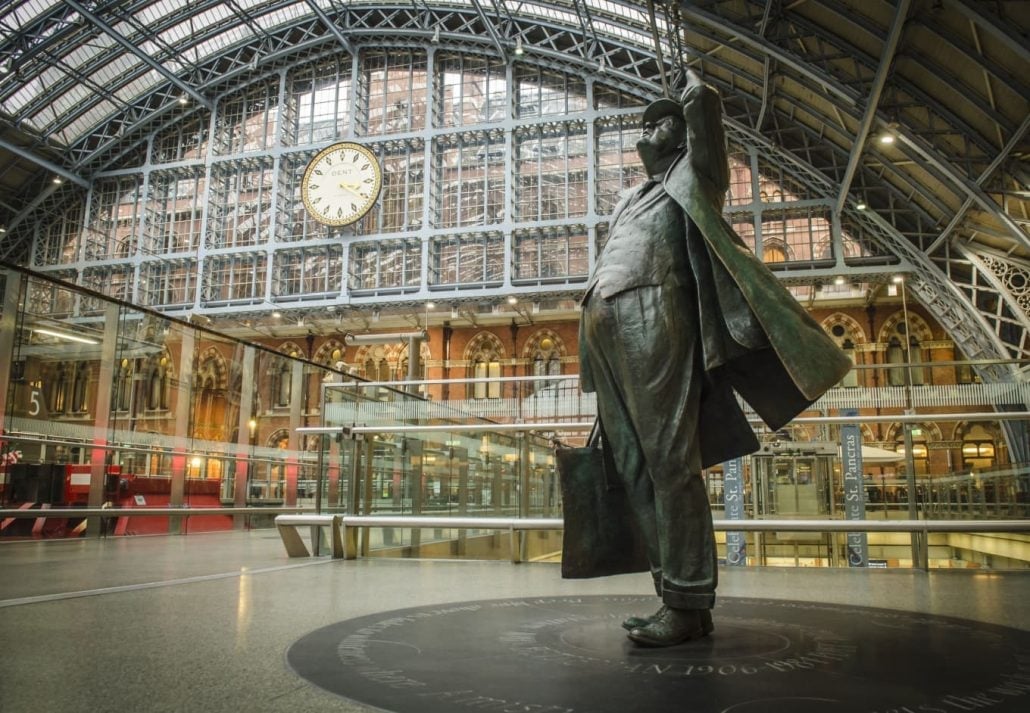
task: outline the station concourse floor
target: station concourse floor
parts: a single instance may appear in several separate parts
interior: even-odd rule
[[[296,674],[285,658],[290,645],[312,631],[345,620],[406,608],[476,600],[594,595],[652,595],[649,575],[625,575],[593,580],[563,580],[555,563],[514,564],[503,562],[379,559],[333,560],[328,557],[289,559],[275,529],[193,535],[1,543],[0,548],[0,711],[7,713],[50,711],[318,711],[349,712],[381,710],[324,691]],[[1030,631],[1030,572],[759,568],[721,568],[719,596],[754,597],[874,607],[967,619]]]

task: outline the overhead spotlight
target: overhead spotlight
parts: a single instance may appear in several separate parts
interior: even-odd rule
[[[0,225],[0,235],[5,234],[7,231],[6,226],[1,224]]]
[[[182,105],[185,105],[189,103],[189,99],[187,95],[184,93],[178,98],[178,103]]]
[[[845,283],[845,278],[842,276],[836,276],[834,280],[834,284],[838,286],[844,285]]]
[[[435,303],[431,301],[427,302],[426,302],[425,306],[427,310],[431,310],[435,309]]]
[[[517,56],[522,56],[525,50],[524,50],[522,42],[521,37],[516,37],[516,44],[514,50],[514,54]]]
[[[856,205],[856,209],[861,211],[866,209],[867,208],[867,204],[863,201],[859,200]]]
[[[440,42],[441,36],[439,27],[436,27],[433,34],[432,38],[432,42],[435,44]]]
[[[891,281],[895,284],[899,284],[904,282],[904,276],[899,274],[900,275],[894,275],[891,279]]]
[[[11,58],[7,56],[0,64],[0,74],[7,74],[12,71],[13,65]]]
[[[899,122],[892,120],[887,123],[885,129],[878,135],[878,142],[883,145],[889,145],[894,143],[896,139],[899,126]]]
[[[516,296],[512,295],[507,298],[507,301],[509,305],[514,305],[518,303],[518,299]]]
[[[276,319],[278,319],[282,317],[281,312],[277,311],[273,311],[271,316]]]
[[[64,182],[60,176],[54,176],[52,179],[52,183],[56,185],[60,185]]]

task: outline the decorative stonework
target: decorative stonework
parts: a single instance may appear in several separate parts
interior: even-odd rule
[[[829,334],[840,346],[844,340],[850,338],[855,348],[858,349],[860,344],[864,344],[867,340],[866,334],[862,327],[855,319],[841,312],[835,312],[824,319],[821,324],[824,331]],[[839,336],[833,332],[835,326],[843,327],[844,333]]]
[[[1004,286],[1012,301],[1020,310],[1024,319],[1030,318],[1030,266],[1003,259],[990,253],[981,253],[977,255],[983,264]]]

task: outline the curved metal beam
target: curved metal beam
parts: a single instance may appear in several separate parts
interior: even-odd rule
[[[853,149],[838,193],[835,212],[840,214],[849,193],[851,184],[858,167],[869,132],[875,120],[881,93],[891,70],[896,52],[912,0],[901,0],[897,9],[886,41],[881,54],[880,64],[869,91],[865,111],[856,133]]]
[[[63,0],[68,5],[113,39],[130,53],[149,66],[206,108],[213,111],[213,104],[195,89],[161,64],[142,51],[103,20],[75,0]]]
[[[352,55],[354,54],[353,46],[347,38],[343,34],[327,14],[321,9],[316,0],[305,0],[307,4],[325,27],[330,31],[345,51]]]
[[[13,153],[49,171],[69,180],[80,186],[88,189],[90,185],[89,181],[63,167],[24,148],[16,145],[0,137],[0,147]]]

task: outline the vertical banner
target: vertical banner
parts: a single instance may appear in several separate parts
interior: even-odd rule
[[[726,520],[745,520],[744,503],[743,458],[737,458],[724,463],[723,488],[725,515]],[[733,566],[746,566],[747,562],[745,533],[741,532],[727,531],[726,536],[726,564]]]
[[[845,516],[846,520],[865,520],[865,494],[863,478],[862,453],[862,438],[860,426],[856,424],[846,424],[841,426],[841,442],[843,489]],[[848,532],[847,537],[847,553],[849,567],[865,567],[868,563],[867,533],[861,532]],[[858,409],[840,409],[841,417],[858,416]]]

